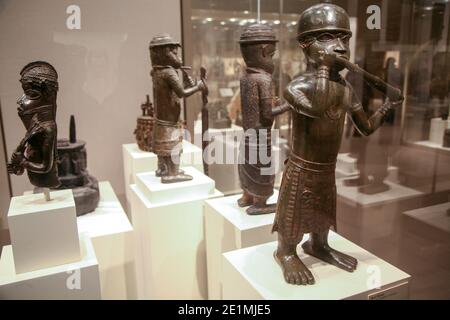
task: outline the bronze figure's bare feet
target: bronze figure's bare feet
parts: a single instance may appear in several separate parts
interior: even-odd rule
[[[273,213],[276,211],[276,204],[269,204],[271,205],[266,205],[261,207],[256,205],[253,205],[249,207],[246,211],[248,215],[261,215]]]
[[[194,180],[193,179],[193,177],[189,175],[185,174],[177,174],[179,175],[172,176],[170,175],[161,177],[161,182],[165,184],[181,182]]]
[[[286,282],[290,284],[297,285],[311,285],[315,283],[314,277],[310,271],[302,262],[296,254],[280,254],[277,249],[274,253],[274,257],[277,262],[281,267]]]
[[[253,204],[253,197],[249,194],[245,192],[244,192],[242,196],[237,202],[239,207],[245,207],[249,206]]]
[[[358,263],[356,259],[350,256],[340,252],[332,248],[327,244],[319,246],[315,245],[312,245],[310,241],[306,241],[302,246],[304,252],[323,261],[331,264],[346,271],[351,272],[355,271]]]

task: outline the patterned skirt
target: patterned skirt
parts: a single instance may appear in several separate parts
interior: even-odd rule
[[[156,119],[154,123],[152,142],[152,146],[153,152],[159,156],[168,156],[177,155],[181,154],[182,150],[182,127],[181,123],[175,123],[167,121]]]
[[[270,197],[273,193],[274,183],[275,179],[272,155],[271,134],[270,127],[261,134],[257,129],[254,137],[245,136],[240,145],[238,170],[241,188],[253,196],[266,197]]]
[[[288,243],[294,244],[298,244],[305,233],[316,233],[326,231],[332,226],[336,227],[336,197],[335,174],[335,163],[316,163],[304,160],[292,153],[291,154],[285,169],[279,194],[278,205],[274,224],[273,228],[273,232],[277,231]]]

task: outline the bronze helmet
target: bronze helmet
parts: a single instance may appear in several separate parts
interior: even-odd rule
[[[43,83],[57,91],[58,91],[58,76],[57,72],[53,66],[49,63],[44,61],[36,61],[28,64],[20,71],[21,78],[20,80],[21,82],[28,81],[32,82],[40,86]]]
[[[275,34],[273,30],[270,26],[262,24],[253,24],[244,30],[240,37],[239,43],[242,45],[260,43],[274,43],[278,42]]]
[[[169,34],[161,34],[156,36],[150,41],[149,48],[151,49],[158,46],[174,45],[182,47],[181,46],[179,42],[174,40]]]
[[[305,10],[300,16],[298,23],[298,29],[297,40],[300,40],[306,36],[319,32],[330,31],[340,31],[351,35],[349,19],[348,15],[344,9],[336,5],[327,3],[324,3],[315,5]]]

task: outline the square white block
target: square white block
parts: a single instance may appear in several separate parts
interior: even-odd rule
[[[43,194],[32,194],[12,198],[8,214],[8,220],[10,228],[11,241],[16,270],[17,274],[65,264],[75,262],[80,260],[80,251],[76,215],[75,204],[71,190],[51,191],[51,201],[45,201]]]
[[[136,174],[144,172],[154,172],[157,168],[157,155],[152,152],[141,151],[136,143],[126,144],[122,145],[124,168],[124,175],[127,201],[129,202],[129,190],[128,185],[137,183],[135,181]],[[202,149],[192,144],[185,140],[183,140],[183,152],[181,156],[181,167],[190,166],[196,167],[199,171],[203,172]]]
[[[213,189],[187,197],[182,193],[186,192],[182,182],[166,185],[170,188],[171,200],[151,202],[145,193],[136,185],[130,185],[132,218],[135,231],[136,267],[138,299],[207,299],[207,292],[206,254],[203,205],[205,200],[223,196],[220,192],[214,189],[214,185],[208,184]],[[204,178],[196,177],[193,182],[204,181]],[[201,190],[197,187],[191,186],[192,190]],[[149,198],[156,199],[151,194]]]
[[[202,198],[206,198],[214,192],[215,184],[214,180],[213,180],[194,167],[183,167],[185,174],[193,176],[193,180],[174,183],[165,184],[161,182],[161,178],[155,176],[155,172],[141,173],[136,175],[136,184],[150,202],[154,204],[160,204],[173,202],[176,198],[176,201],[181,201]]]
[[[81,257],[79,261],[72,263],[49,268],[45,268],[29,272],[18,274],[15,271],[12,246],[7,246],[3,248],[2,254],[0,260],[0,300],[25,299],[41,300],[48,299],[76,300],[85,299],[101,299],[99,277],[98,265],[92,242],[86,234],[80,236]]]
[[[336,178],[356,178],[360,173],[357,167],[357,159],[352,157],[351,157],[349,153],[339,153],[337,158],[336,171]],[[399,168],[395,166],[388,166],[388,174],[385,180],[395,183],[399,183]]]
[[[134,260],[134,250],[132,242],[133,228],[116,195],[109,181],[99,182],[100,200],[96,209],[92,212],[77,218],[79,232],[88,234],[92,240],[99,266],[102,299],[137,299],[135,272],[133,268]]]
[[[450,128],[450,120],[443,120],[440,118],[433,118],[431,121],[429,137],[429,141],[431,142],[442,146],[443,143],[444,133],[446,129]]]
[[[230,252],[223,254],[223,299],[280,300],[329,300],[352,299],[409,299],[409,284],[411,277],[409,275],[335,233],[330,231],[329,242],[332,247],[358,259],[358,267],[354,272],[350,273],[305,254],[300,246],[298,246],[298,253],[302,261],[311,271],[315,279],[315,285],[299,286],[287,284],[284,279],[281,269],[273,257],[273,253],[276,249],[278,242],[273,242]]]
[[[205,201],[205,223],[208,279],[208,295],[209,299],[218,300],[222,298],[221,278],[222,262],[222,253],[248,247],[270,242],[276,239],[276,234],[271,233],[272,226],[274,221],[275,213],[263,215],[251,216],[245,212],[246,208],[241,208],[237,205],[237,201],[242,195],[237,195]],[[268,200],[268,204],[277,203],[278,191],[274,189],[274,195]]]
[[[232,139],[236,136],[239,140],[242,136],[244,131],[242,127],[232,123],[230,128],[217,129],[213,128],[208,128],[208,134],[212,137],[217,137],[221,136],[223,137],[227,136],[227,139]],[[194,144],[200,148],[202,148],[202,125],[201,120],[196,120],[194,126]]]
[[[225,194],[228,195],[234,194],[242,192],[240,185],[238,165],[239,161],[239,152],[240,140],[236,139],[230,139],[225,136],[217,136],[213,142],[208,146],[215,149],[215,155],[214,162],[209,165],[209,175],[216,183],[216,188]],[[273,171],[276,176],[275,181],[275,185],[279,185],[281,181],[283,165],[285,157],[278,146],[272,146]]]

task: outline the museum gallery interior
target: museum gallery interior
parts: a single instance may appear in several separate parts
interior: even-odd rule
[[[35,1],[2,0],[0,6],[0,93],[0,299],[135,300],[363,300],[450,299],[450,0],[166,0],[135,0],[132,7],[121,0]]]

